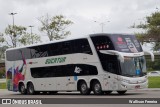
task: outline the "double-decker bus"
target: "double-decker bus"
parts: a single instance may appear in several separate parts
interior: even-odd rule
[[[91,90],[96,95],[105,93],[109,94],[113,91],[116,91],[120,94],[124,94],[128,90],[130,90],[146,88],[148,83],[146,72],[146,62],[144,56],[144,52],[150,53],[152,61],[154,60],[154,56],[151,52],[143,51],[141,45],[137,40],[134,35],[122,34],[107,34],[103,33],[101,34],[92,34],[84,37],[73,39],[67,40],[63,40],[36,45],[22,47],[18,48],[8,49],[6,52],[5,62],[6,66],[7,86],[9,91],[18,91],[22,94],[34,94],[40,92],[48,92],[54,94],[60,91],[80,91],[81,94],[85,95],[90,94]]]

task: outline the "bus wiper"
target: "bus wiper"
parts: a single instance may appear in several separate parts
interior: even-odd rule
[[[133,77],[134,75],[127,74],[123,74],[124,76]]]

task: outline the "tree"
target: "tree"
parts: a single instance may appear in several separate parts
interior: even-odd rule
[[[137,38],[138,38],[141,43],[152,43],[154,45],[153,50],[157,51],[160,50],[160,11],[159,13],[158,11],[153,13],[149,16],[145,17],[146,22],[145,23],[141,23],[138,25],[133,25],[132,28],[144,29],[143,30],[145,31],[141,33],[136,33]],[[154,62],[148,61],[147,60],[147,65],[148,71],[157,70],[159,70],[160,68],[160,60],[155,60]]]
[[[0,67],[0,79],[3,78],[5,78],[5,67],[3,66],[4,67]]]
[[[0,33],[0,42],[3,43],[5,41],[3,33]]]
[[[143,25],[143,23],[138,24],[140,25],[135,25],[131,27],[134,28],[140,28],[145,30],[146,31],[142,33],[138,33],[136,34],[138,38],[141,42],[146,42],[153,43],[154,45],[154,50],[156,50],[156,51],[160,49],[160,11],[159,13],[158,11],[153,13],[149,16],[145,17],[146,21]]]
[[[5,34],[0,33],[0,42],[3,43],[5,42],[7,45],[7,46],[12,47],[17,47],[17,46],[22,44],[25,45],[29,45],[34,43],[41,42],[40,38],[41,37],[36,34],[32,34],[32,35],[26,32],[27,28],[22,26],[18,26],[14,25],[15,26],[9,25],[8,26],[5,30]]]
[[[62,15],[52,16],[54,17],[49,18],[49,17],[47,14],[44,18],[44,16],[40,18],[39,19],[40,23],[41,21],[42,27],[41,26],[40,31],[46,32],[49,39],[51,41],[65,38],[67,36],[70,34],[72,33],[69,31],[64,30],[70,25],[74,23],[73,22],[69,20],[65,19],[66,18]]]
[[[24,34],[25,34],[27,28],[22,26],[18,26],[14,25],[15,26],[9,25],[8,26],[5,30],[5,34],[7,34],[4,36],[9,36],[9,37],[11,41],[5,40],[8,45],[12,47],[17,47],[17,44],[18,40],[20,37],[21,36]]]
[[[32,34],[26,33],[25,35],[24,33],[24,37],[23,35],[19,40],[20,43],[24,45],[29,45],[34,44],[40,42],[41,42],[40,36],[39,36],[36,34]]]
[[[1,46],[0,49],[0,59],[4,59],[5,55],[4,54],[5,52],[8,47],[9,46]]]

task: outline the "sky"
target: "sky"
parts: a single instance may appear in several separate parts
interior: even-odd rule
[[[28,32],[30,32],[30,28],[28,26],[33,25],[31,26],[35,26],[32,29],[33,33],[39,34],[44,42],[50,41],[49,40],[45,33],[39,31],[41,24],[39,20],[37,19],[48,14],[49,16],[53,16],[62,14],[63,15],[68,19],[74,22],[74,24],[73,24],[66,29],[71,31],[71,35],[68,36],[68,38],[85,36],[86,35],[96,33],[101,33],[102,31],[102,27],[99,23],[104,23],[103,30],[104,33],[126,33],[133,34],[136,32],[142,32],[142,30],[130,28],[131,25],[135,24],[144,23],[145,21],[145,17],[158,10],[156,8],[160,9],[160,0],[0,0],[0,33],[4,33],[5,28],[9,25],[12,25],[12,16],[8,14],[13,12],[17,13],[14,17],[15,24],[27,27]]]

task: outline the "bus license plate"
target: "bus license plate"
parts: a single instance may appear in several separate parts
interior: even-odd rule
[[[140,85],[138,85],[134,87],[136,88],[134,89],[139,89],[140,87]]]

